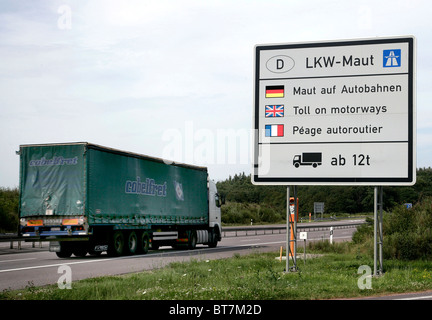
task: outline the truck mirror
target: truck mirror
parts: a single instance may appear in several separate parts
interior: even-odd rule
[[[225,197],[223,195],[219,195],[217,192],[215,195],[215,199],[216,205],[217,207],[221,207],[221,205],[225,204]]]
[[[225,197],[226,199],[225,195],[221,194],[220,197],[221,201],[221,205],[224,205],[225,203]]]

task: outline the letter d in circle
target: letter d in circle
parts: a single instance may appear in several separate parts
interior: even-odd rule
[[[277,59],[276,62],[276,69],[279,70],[283,69],[284,67],[284,61],[281,59]]]
[[[285,55],[278,55],[272,57],[268,59],[266,63],[266,67],[270,72],[277,73],[284,73],[289,71],[294,68],[295,64],[294,60],[290,57]]]

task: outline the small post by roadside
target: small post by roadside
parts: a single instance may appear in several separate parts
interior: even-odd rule
[[[300,232],[300,240],[304,240],[304,263],[305,265],[306,257],[306,244],[307,236],[307,232]]]
[[[333,227],[330,227],[330,244],[333,244]]]

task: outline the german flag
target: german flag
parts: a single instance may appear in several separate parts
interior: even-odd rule
[[[266,90],[265,97],[268,98],[283,98],[284,96],[284,86],[282,85],[278,85],[280,86],[266,86]]]

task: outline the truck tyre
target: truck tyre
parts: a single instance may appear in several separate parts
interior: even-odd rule
[[[77,257],[85,257],[87,254],[87,249],[85,248],[78,248],[74,250],[73,249],[73,254]]]
[[[80,242],[71,242],[71,246],[72,252],[76,257],[84,257],[87,255],[88,251],[88,243],[79,241]]]
[[[193,231],[190,231],[188,242],[188,249],[191,250],[195,249],[197,242],[197,234],[195,230],[191,230]]]
[[[212,229],[210,233],[209,231],[209,239],[208,246],[211,248],[215,248],[217,246],[218,240],[218,230],[216,229]]]
[[[131,231],[128,236],[127,242],[127,246],[126,248],[127,254],[133,255],[137,252],[138,244],[138,238],[136,232],[132,231]]]
[[[62,258],[67,258],[71,257],[72,253],[72,251],[68,250],[70,251],[64,251],[56,252],[57,257]]]
[[[140,252],[144,253],[142,254],[147,254],[149,249],[150,241],[149,243],[150,238],[147,232],[143,232],[141,236],[140,248]]]
[[[56,252],[57,257],[62,258],[67,258],[71,257],[72,253],[72,250],[70,246],[65,243],[60,242],[60,252]]]
[[[111,256],[120,256],[123,254],[124,246],[124,236],[122,232],[118,230],[117,230],[112,235],[110,243],[108,247],[108,254]]]

